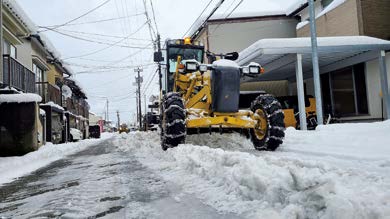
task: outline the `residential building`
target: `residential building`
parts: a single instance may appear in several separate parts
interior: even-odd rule
[[[72,75],[70,69],[62,64],[59,54],[51,43],[43,34],[37,33],[36,27],[15,1],[4,0],[3,9],[3,68],[0,74],[0,123],[0,155],[17,155],[37,149],[46,142],[60,143],[68,141],[70,134],[69,130],[71,126],[80,130],[84,133],[84,138],[88,137],[88,114],[89,107],[86,96],[78,84],[68,78]],[[69,86],[72,93],[69,97],[62,92],[63,86]],[[72,122],[65,114],[72,114]],[[70,107],[66,102],[71,102]]]
[[[362,35],[369,36],[386,40],[390,40],[390,2],[387,0],[322,0],[315,2],[317,33],[318,37],[327,36],[349,36]],[[302,22],[297,29],[297,36],[302,37],[309,36],[310,32],[308,7],[307,3],[299,3],[290,9],[290,16],[299,16]]]
[[[63,98],[63,105],[66,111],[65,114],[67,118],[68,122],[68,129],[73,128],[80,130],[83,134],[84,138],[88,138],[89,120],[89,111],[90,107],[87,101],[86,95],[82,88],[76,80],[68,78],[64,78],[64,84],[71,89],[71,94],[67,97]]]
[[[284,10],[276,10],[265,11],[261,4],[253,0],[249,0],[243,2],[234,12],[228,16],[223,14],[218,14],[214,15],[208,20],[206,24],[202,26],[203,20],[201,19],[194,25],[187,35],[193,37],[193,39],[202,42],[205,46],[206,50],[217,54],[224,53],[241,51],[260,39],[269,38],[287,38],[296,37],[296,26],[299,21],[299,19],[293,16],[287,16]]]
[[[0,85],[2,89],[0,93],[0,156],[19,155],[39,148],[44,142],[44,129],[45,117],[44,113],[40,113],[38,104],[41,100],[40,96],[32,93],[36,91],[35,82],[36,78],[35,74],[32,70],[32,51],[31,42],[28,38],[30,34],[33,30],[32,26],[25,22],[17,13],[13,3],[5,0],[2,11],[3,23],[2,29],[3,33],[2,46],[4,56],[2,57],[3,65],[0,75]]]
[[[379,120],[385,117],[380,75],[379,70],[379,64],[377,59],[369,59],[329,72],[321,72],[321,80],[324,110],[328,113],[333,113],[341,117],[346,120],[350,119],[354,120],[359,119]],[[317,33],[318,37],[337,36],[369,36],[386,40],[390,40],[390,1],[386,0],[322,0],[315,2]],[[290,16],[299,16],[303,21],[297,25],[297,37],[306,37],[310,36],[310,28],[307,20],[309,16],[307,3],[299,4],[292,8]],[[313,80],[306,80],[307,93],[314,95]],[[386,53],[387,68],[390,69],[390,53]],[[297,89],[293,89],[294,94]]]

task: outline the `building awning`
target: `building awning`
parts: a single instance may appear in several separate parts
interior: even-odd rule
[[[241,52],[237,61],[239,65],[246,65],[252,62],[256,62],[262,65],[265,69],[265,73],[253,80],[260,81],[285,80],[295,81],[296,73],[296,64],[297,54],[302,54],[303,78],[312,78],[311,45],[311,38],[279,38],[277,39],[262,39],[253,44]],[[377,59],[381,50],[385,51],[390,50],[390,41],[364,36],[347,36],[345,37],[318,37],[318,49],[320,73],[327,73],[345,67],[375,59]]]
[[[306,118],[304,98],[304,79],[313,77],[312,53],[311,42],[311,38],[285,38],[283,39],[262,39],[253,44],[241,52],[237,61],[239,65],[247,65],[252,62],[256,62],[260,64],[265,68],[265,73],[249,81],[270,81],[283,80],[296,81],[298,98],[300,125],[301,129],[306,129]],[[364,36],[348,36],[344,37],[317,37],[318,45],[319,73],[325,73],[360,63],[376,59],[379,61],[381,86],[386,113],[388,120],[390,117],[390,99],[386,65],[385,52],[390,50],[390,41]],[[317,121],[321,123],[323,119],[322,98],[318,73],[314,79],[314,88],[315,92]]]

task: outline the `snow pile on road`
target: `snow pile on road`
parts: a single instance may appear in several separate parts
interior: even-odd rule
[[[43,146],[38,150],[19,157],[0,157],[0,185],[6,183],[13,181],[15,178],[23,176],[49,164],[55,161],[63,158],[67,156],[85,149],[90,146],[94,145],[112,136],[113,135],[102,135],[102,139],[89,139],[78,142],[72,143],[60,144],[56,145],[49,143]]]
[[[133,152],[141,162],[157,172],[166,180],[179,184],[187,192],[193,194],[211,206],[222,212],[233,212],[251,218],[385,218],[390,216],[390,153],[389,149],[390,141],[386,133],[390,126],[390,122],[368,124],[346,124],[321,127],[316,131],[310,132],[301,132],[291,129],[287,130],[286,143],[277,152],[257,152],[253,150],[251,142],[235,134],[229,135],[212,135],[190,136],[186,144],[164,152],[160,149],[158,133],[132,133],[118,137],[116,144],[120,149]],[[212,147],[198,146],[193,144],[208,145]],[[381,163],[375,163],[378,158]]]

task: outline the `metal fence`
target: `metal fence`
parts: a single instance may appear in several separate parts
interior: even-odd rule
[[[51,101],[59,105],[62,105],[61,100],[61,92],[59,88],[47,82],[36,82],[36,93],[40,95],[42,98],[42,102],[45,103]]]
[[[35,93],[35,73],[34,73],[9,55],[3,55],[3,73],[4,71],[3,80],[3,84],[6,86],[10,86],[27,93]]]

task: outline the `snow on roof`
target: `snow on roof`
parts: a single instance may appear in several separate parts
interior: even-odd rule
[[[41,40],[44,45],[43,45],[47,51],[53,54],[54,58],[59,59],[60,59],[61,55],[52,43],[45,34],[41,33],[38,32],[38,28],[35,24],[25,12],[19,4],[14,0],[4,0],[4,6],[6,6],[13,14],[30,32],[30,34],[34,35],[38,35],[41,39]]]
[[[320,13],[316,15],[316,19],[317,19],[327,13],[338,7],[340,5],[344,3],[345,3],[346,0],[335,0],[326,7]],[[296,29],[299,29],[308,24],[309,24],[309,21],[307,20],[305,20],[297,24]]]
[[[38,102],[42,101],[42,99],[39,95],[31,93],[22,93],[18,94],[1,94],[0,97],[0,104],[5,103],[21,103],[34,102]]]
[[[35,33],[37,32],[37,28],[35,24],[28,16],[20,6],[15,0],[4,0],[3,3],[3,5],[7,7],[13,14],[27,29],[33,33]]]
[[[44,33],[37,33],[37,34],[40,38],[42,42],[45,49],[55,57],[53,58],[60,59],[61,55],[61,54],[52,43]]]
[[[39,110],[41,116],[42,114],[43,116],[46,115],[46,112],[42,109]]]
[[[44,104],[39,104],[42,106],[52,106],[50,107],[55,108],[59,110],[64,111],[64,108],[57,104],[52,101],[50,101]]]
[[[240,52],[238,61],[239,65],[241,61],[249,56],[259,52],[260,50],[264,51],[265,50],[271,51],[272,50],[284,51],[290,49],[311,48],[311,38],[307,37],[302,38],[284,38],[266,39],[262,39],[256,42],[241,52]],[[378,45],[388,47],[390,48],[390,41],[388,41],[376,38],[364,36],[344,36],[340,37],[317,37],[318,47],[343,46],[349,46]]]
[[[333,0],[330,4],[323,9],[320,13],[316,15],[316,19],[317,18],[336,8],[340,5],[344,3],[347,0]],[[293,13],[295,11],[307,4],[309,2],[306,0],[296,0],[296,2],[289,7],[286,11],[286,14],[289,15]]]
[[[10,91],[8,90],[14,91],[18,93],[19,93],[19,91],[13,87],[6,86],[6,87],[0,89],[0,91]]]
[[[309,2],[306,0],[295,0],[295,1],[291,6],[286,9],[286,14],[289,15],[293,13],[293,12],[297,10]]]
[[[245,0],[235,9],[233,13],[229,15],[229,14],[234,8],[236,4],[232,4],[232,3],[228,2],[222,5],[217,11],[210,19],[211,20],[228,19],[237,18],[260,17],[269,16],[286,15],[286,9],[279,4],[286,3],[291,5],[291,0],[265,1],[261,1],[260,4],[258,0]],[[194,34],[204,22],[207,16],[205,15],[198,19],[195,23],[191,29],[188,34],[190,36]],[[234,3],[238,3],[234,1]]]
[[[347,0],[334,0],[334,1],[330,3],[327,7],[323,8],[325,9],[319,13],[316,17],[317,18],[323,15],[336,8],[340,5],[344,3]]]
[[[68,64],[62,63],[63,68],[67,71],[68,74],[73,75],[74,75],[74,71],[72,69]]]
[[[74,82],[74,84],[80,89],[81,93],[82,91],[85,95],[86,93],[83,88],[80,82],[74,78],[72,77],[68,78],[67,79],[69,80]]]

